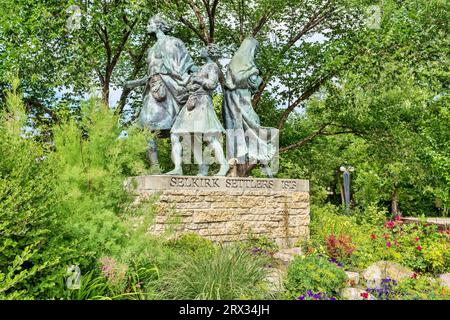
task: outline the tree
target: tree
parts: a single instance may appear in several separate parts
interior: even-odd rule
[[[78,100],[93,88],[100,88],[103,100],[108,105],[110,88],[119,85],[127,78],[136,76],[144,66],[145,53],[151,42],[145,30],[145,24],[150,15],[156,13],[157,2],[151,1],[72,1],[63,7],[59,1],[46,0],[38,3],[34,1],[17,1],[2,0],[3,15],[0,19],[0,34],[3,40],[0,49],[0,57],[1,83],[6,84],[11,73],[16,74],[22,79],[22,86],[25,93],[25,101],[30,111],[42,116],[45,114],[56,117],[52,109],[59,95],[71,100]],[[123,98],[119,110],[122,111],[124,103]]]
[[[321,186],[330,185],[333,169],[349,160],[356,167],[355,186],[357,199],[361,205],[366,205],[373,201],[390,207],[393,214],[398,207],[408,213],[420,212],[429,214],[436,210],[436,202],[440,203],[441,211],[448,207],[448,162],[449,148],[448,121],[448,96],[445,91],[448,86],[448,56],[444,45],[448,40],[446,22],[448,18],[448,5],[440,1],[429,2],[405,1],[400,4],[395,1],[385,1],[382,9],[383,15],[379,29],[367,29],[360,38],[354,38],[362,54],[357,56],[349,69],[333,82],[328,82],[322,95],[309,100],[304,114],[298,116],[289,123],[292,127],[289,135],[293,136],[313,123],[328,123],[309,146],[310,150],[295,152],[291,149],[294,158],[308,158],[309,174],[317,177],[321,174],[310,172],[328,170],[328,174],[321,178]],[[332,136],[328,135],[329,127],[342,128]],[[318,160],[326,169],[310,163]]]

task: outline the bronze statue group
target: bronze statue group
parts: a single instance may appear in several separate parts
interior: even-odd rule
[[[186,158],[189,164],[191,153],[187,154],[181,143],[193,144],[194,161],[199,165],[198,175],[207,176],[211,161],[210,152],[214,152],[215,160],[221,166],[215,176],[225,176],[230,168],[227,160],[233,159],[237,164],[260,163],[265,174],[272,178],[272,171],[269,164],[277,152],[278,142],[278,130],[274,128],[262,127],[258,116],[254,110],[251,103],[252,95],[263,81],[254,62],[258,43],[255,38],[245,38],[229,63],[222,88],[223,94],[222,116],[224,128],[217,117],[213,105],[212,94],[219,84],[219,68],[213,59],[219,58],[216,46],[209,46],[199,51],[204,64],[198,68],[181,40],[168,34],[171,30],[171,26],[157,14],[149,20],[147,32],[155,34],[157,40],[153,47],[149,49],[147,57],[148,75],[144,78],[127,82],[125,86],[131,89],[140,86],[144,86],[143,105],[138,120],[139,126],[157,132],[160,137],[170,138],[172,145],[172,159],[176,168],[165,174],[174,175],[182,175],[182,160]],[[156,142],[149,141],[148,155],[153,173],[160,173],[159,168]],[[225,132],[227,157],[225,157],[220,140]],[[204,141],[207,145],[204,151],[202,147]]]

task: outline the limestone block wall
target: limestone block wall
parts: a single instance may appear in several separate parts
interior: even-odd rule
[[[154,222],[149,231],[154,234],[161,234],[169,228],[177,234],[188,232],[194,232],[214,241],[227,242],[246,240],[250,234],[254,236],[266,236],[274,241],[281,247],[291,247],[297,240],[309,238],[309,182],[305,180],[283,179],[268,179],[216,177],[172,176],[141,176],[130,178],[127,183],[129,187],[132,183],[137,186],[135,190],[139,197],[144,197],[156,195],[156,216]]]

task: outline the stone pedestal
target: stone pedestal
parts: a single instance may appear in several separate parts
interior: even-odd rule
[[[156,214],[154,222],[149,231],[154,234],[161,234],[169,228],[177,234],[188,232],[194,232],[213,241],[228,242],[245,240],[252,236],[265,236],[274,241],[281,247],[290,247],[299,240],[309,238],[309,181],[293,179],[271,179],[228,177],[210,177],[152,175],[154,176],[141,176],[129,178],[125,183],[129,191],[136,192],[138,198],[156,195]]]

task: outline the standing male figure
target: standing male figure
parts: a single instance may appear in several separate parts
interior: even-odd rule
[[[154,132],[158,132],[159,137],[169,138],[170,134],[170,130],[175,119],[182,106],[186,103],[188,97],[188,93],[186,88],[189,77],[189,73],[196,71],[197,69],[183,42],[179,39],[175,37],[167,35],[172,29],[170,25],[164,20],[159,15],[151,17],[148,23],[147,31],[156,35],[157,40],[153,47],[149,49],[146,61],[148,64],[148,75],[141,79],[126,82],[126,88],[132,89],[136,87],[144,85],[143,104],[138,121],[140,127],[149,129]],[[153,139],[148,142],[148,151],[147,155],[151,165],[151,173],[160,173],[156,143]]]

